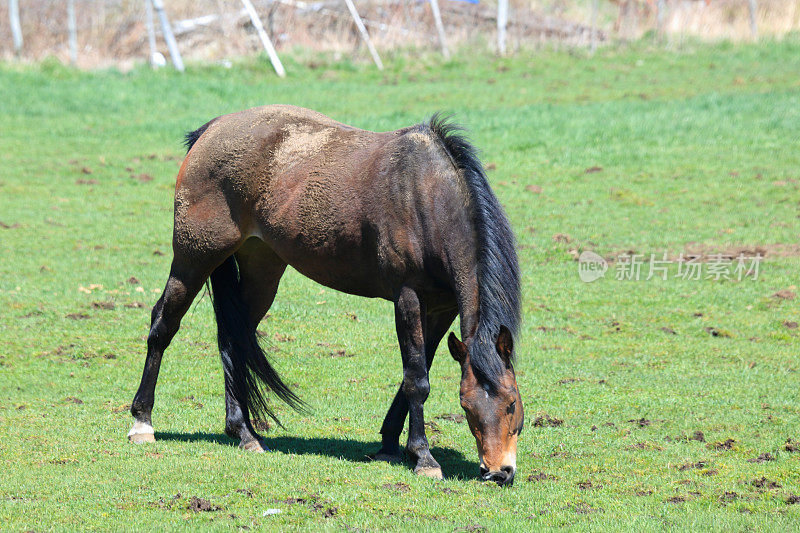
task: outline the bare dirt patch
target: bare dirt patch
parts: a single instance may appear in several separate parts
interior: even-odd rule
[[[124,304],[125,309],[126,308],[145,308],[145,304],[141,302],[136,301],[128,303]]]
[[[92,302],[92,307],[96,309],[110,310],[114,310],[116,307],[114,302],[110,300],[109,301],[97,302]]]
[[[627,420],[627,422],[632,423],[638,426],[639,427],[645,427],[649,426],[653,422],[643,417],[639,419],[633,419]]]
[[[687,463],[680,465],[677,467],[679,471],[684,471],[692,469],[700,469],[708,467],[708,461],[703,460],[693,463]]]
[[[710,449],[723,450],[729,450],[733,449],[735,444],[736,444],[736,440],[732,439],[733,438],[728,438],[727,440],[710,443],[706,446]]]
[[[328,353],[330,357],[340,358],[347,357],[347,358],[356,356],[352,353],[348,353],[345,349],[339,349]]]
[[[222,509],[221,507],[213,504],[209,501],[205,499],[193,496],[190,500],[187,506],[187,509],[195,513],[200,512],[211,512],[218,511]]]
[[[533,423],[533,427],[558,427],[563,425],[563,420],[553,417],[545,413],[539,416],[536,416]]]
[[[747,258],[762,257],[760,258],[796,257],[800,256],[800,245],[796,244],[787,244],[777,243],[773,244],[739,245],[721,248],[717,246],[693,243],[688,243],[684,249],[684,257],[690,256],[697,257],[696,261],[706,262],[711,261],[718,261],[720,258],[730,260],[736,259],[741,257]]]
[[[748,459],[747,462],[754,463],[759,463],[759,464],[770,461],[774,461],[777,459],[770,453],[766,452],[761,454],[755,458]]]
[[[91,318],[91,316],[87,314],[83,313],[71,313],[66,315],[65,314],[65,318],[73,320],[83,320]]]
[[[463,423],[466,419],[464,414],[457,413],[455,414],[450,413],[441,415],[435,417],[435,419],[444,420],[450,421],[458,423]]]
[[[296,504],[306,505],[316,512],[320,512],[324,518],[330,518],[334,516],[338,513],[338,508],[329,506],[330,502],[322,501],[318,495],[314,494],[305,497],[292,497],[282,500],[278,500],[278,503],[282,503],[291,505]]]
[[[800,443],[798,443],[789,438],[786,442],[784,446],[784,450],[791,453],[800,451]]]
[[[770,480],[763,476],[759,479],[752,480],[750,484],[754,487],[760,489],[765,489],[770,490],[780,488],[783,486],[775,481]]]
[[[698,430],[699,431],[694,431],[692,435],[687,435],[683,434],[672,438],[668,437],[664,438],[669,442],[673,441],[688,441],[705,442],[705,436],[703,432]]]
[[[557,479],[555,476],[547,474],[541,471],[538,471],[528,476],[527,481],[530,482],[535,482],[554,481]]]
[[[398,482],[396,483],[388,483],[381,485],[381,488],[389,490],[397,491],[403,493],[408,493],[411,489],[410,485],[402,482]]]
[[[705,327],[704,330],[712,336],[715,337],[726,338],[730,338],[734,335],[728,331],[721,328],[713,327]]]
[[[796,297],[796,293],[789,289],[783,289],[776,292],[772,295],[773,298],[785,300],[792,300]]]

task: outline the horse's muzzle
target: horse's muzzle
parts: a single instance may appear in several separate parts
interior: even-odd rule
[[[480,475],[483,481],[492,481],[501,486],[512,486],[513,484],[515,473],[515,468],[511,466],[504,466],[498,471],[490,471],[484,467],[480,467]]]

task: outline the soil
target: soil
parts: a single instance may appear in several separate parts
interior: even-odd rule
[[[543,415],[535,417],[533,424],[533,427],[558,427],[563,425],[563,420],[553,417],[547,414],[543,414]]]
[[[713,443],[710,443],[706,446],[710,449],[723,450],[729,450],[733,449],[734,445],[737,442],[733,439],[729,438],[724,441],[721,441]]]
[[[775,481],[773,481],[768,479],[762,476],[760,479],[755,479],[751,481],[751,486],[762,489],[777,489],[783,486]]]
[[[686,463],[678,467],[678,471],[685,471],[691,469],[700,469],[704,468],[708,465],[708,461],[702,460],[695,463]]]
[[[435,419],[453,421],[451,422],[462,423],[466,420],[465,415],[458,413],[454,414],[445,414],[435,417]]]
[[[187,509],[194,512],[211,512],[221,510],[221,506],[214,505],[209,501],[205,499],[193,496],[190,500],[187,506]]]
[[[796,297],[796,293],[793,291],[788,289],[784,289],[778,291],[771,296],[775,298],[787,300],[792,300]]]
[[[405,493],[410,491],[410,485],[402,482],[398,482],[396,483],[387,483],[380,486],[384,489],[391,490],[395,490],[400,492]]]
[[[757,458],[752,458],[747,460],[747,462],[754,463],[763,463],[769,461],[773,461],[777,459],[771,454],[767,452],[768,453],[764,453],[760,454]]]
[[[555,481],[557,479],[555,476],[549,475],[541,471],[537,471],[537,472],[528,476],[527,481],[531,482]]]
[[[796,452],[800,451],[800,444],[796,442],[792,441],[792,439],[787,439],[786,443],[784,447],[785,451],[792,452]]]

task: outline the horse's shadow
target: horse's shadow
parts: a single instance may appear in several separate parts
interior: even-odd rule
[[[323,455],[346,461],[361,463],[371,462],[369,455],[376,452],[380,447],[380,443],[358,441],[345,438],[309,438],[290,436],[264,437],[267,446],[272,450],[288,454],[311,455]],[[476,464],[467,460],[460,452],[451,449],[434,446],[430,451],[440,464],[446,478],[470,479],[475,477],[477,469]],[[213,433],[199,432],[193,433],[155,432],[155,440],[190,442],[208,442],[221,445],[236,446],[238,442],[222,433]],[[407,468],[414,466],[407,460],[404,464]]]

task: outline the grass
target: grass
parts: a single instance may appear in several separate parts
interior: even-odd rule
[[[800,441],[800,395],[798,385],[798,300],[772,296],[779,291],[797,292],[800,166],[800,42],[789,40],[751,45],[690,46],[668,52],[644,47],[601,51],[594,57],[550,51],[501,59],[478,57],[442,63],[432,58],[394,58],[388,71],[320,61],[312,68],[288,60],[289,78],[276,80],[264,61],[238,63],[232,68],[190,66],[186,74],[147,71],[81,73],[53,64],[0,66],[0,323],[0,528],[9,530],[132,529],[469,529],[570,528],[602,530],[788,530],[800,527],[800,504],[788,503],[800,490],[800,454],[785,450],[786,440]],[[420,121],[439,109],[454,111],[470,127],[518,236],[523,276],[524,324],[518,349],[518,379],[528,417],[519,447],[517,483],[510,491],[478,482],[474,440],[465,424],[437,417],[458,412],[458,368],[442,346],[432,371],[427,417],[436,424],[428,435],[448,480],[416,479],[406,465],[371,464],[363,458],[378,448],[378,429],[402,375],[390,304],[337,294],[290,271],[262,328],[276,364],[314,411],[305,416],[276,405],[286,427],[266,433],[273,453],[258,456],[240,452],[223,433],[223,388],[208,297],[195,304],[163,361],[154,414],[157,444],[133,447],[124,437],[132,422],[127,410],[140,378],[150,309],[166,279],[170,258],[172,195],[183,133],[224,112],[278,101],[310,107],[360,127],[385,131]],[[603,280],[581,283],[574,255],[588,249],[610,258],[624,251],[677,254],[693,247],[715,250],[758,245],[789,250],[764,260],[757,279],[692,281],[675,278],[616,282],[614,263]],[[193,496],[207,500],[215,511],[190,511]],[[768,452],[775,460],[751,462]],[[700,430],[706,442],[689,439]],[[330,357],[338,349],[353,357]]]

